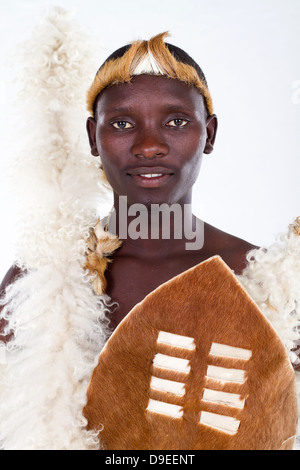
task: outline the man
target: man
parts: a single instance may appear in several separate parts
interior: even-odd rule
[[[4,385],[1,438],[13,447],[24,443],[32,448],[44,448],[48,445],[63,448],[88,447],[95,436],[87,434],[77,412],[82,402],[82,393],[89,378],[90,367],[94,364],[93,352],[97,343],[97,333],[103,339],[103,327],[95,324],[94,303],[101,306],[101,316],[106,309],[107,297],[92,298],[82,271],[82,267],[89,271],[96,295],[106,293],[119,306],[109,314],[111,330],[115,329],[135,305],[159,286],[215,255],[219,255],[236,274],[240,274],[246,266],[246,254],[254,247],[246,242],[199,221],[191,212],[192,187],[200,170],[202,154],[212,152],[217,129],[217,123],[205,78],[197,65],[183,52],[173,46],[163,46],[163,34],[148,42],[138,42],[117,52],[98,73],[89,93],[89,109],[92,114],[87,123],[92,155],[100,155],[104,172],[114,192],[116,231],[120,241],[101,227],[92,229],[87,251],[86,265],[80,267],[82,239],[76,238],[78,252],[72,250],[73,245],[68,245],[64,261],[55,255],[64,256],[60,243],[56,247],[55,240],[67,232],[62,231],[46,239],[46,243],[54,241],[53,255],[45,265],[38,263],[38,270],[32,269],[19,285],[22,294],[17,299],[17,311],[13,317],[17,335],[6,336],[4,340],[12,340],[17,356],[8,348],[8,373]],[[15,400],[22,400],[17,412],[30,408],[30,419],[17,419],[24,424],[18,427],[18,440],[14,426],[7,426],[11,421],[10,407],[14,407]],[[143,237],[138,238],[132,229],[135,216],[129,209],[139,203],[143,224]],[[170,219],[154,219],[159,205],[165,204],[179,211],[170,214]],[[13,267],[3,282],[3,289],[23,273],[19,267]],[[28,297],[28,285],[39,294],[45,286],[45,294],[36,306],[34,296]],[[23,376],[21,397],[15,369],[17,363]],[[202,240],[197,249],[186,249],[193,241],[189,235],[193,231],[195,242]],[[64,213],[58,215],[54,206],[55,222],[64,223]],[[177,235],[178,223],[183,228],[190,224],[190,232],[182,230],[183,236]],[[32,387],[31,376],[48,386]],[[24,360],[28,348],[35,356],[35,361]],[[57,421],[40,419],[50,411]],[[72,385],[64,387],[63,377],[69,377]],[[170,230],[169,238],[162,236],[167,224]],[[79,373],[72,363],[76,357],[80,366]],[[73,214],[81,230],[82,225],[77,213]],[[89,314],[91,318],[91,328],[85,328]],[[57,113],[57,107],[53,105],[50,112]],[[112,262],[108,264],[107,255],[111,253]],[[61,177],[60,164],[56,176]],[[162,61],[154,60],[158,54]],[[106,249],[107,240],[112,243]],[[34,344],[28,344],[28,337]],[[66,423],[72,423],[66,430]],[[47,290],[48,282],[52,288]]]
[[[248,397],[254,397],[258,386],[251,389],[250,380],[247,389],[230,388],[230,381],[237,381],[234,377],[220,385],[215,376],[209,376],[210,344],[238,345],[248,359],[241,366],[240,373],[249,375],[253,384],[257,384],[271,367],[269,350],[274,339],[269,338],[258,346],[257,332],[264,327],[253,312],[242,317],[248,306],[235,305],[236,296],[228,303],[228,297],[238,286],[231,285],[221,293],[226,277],[214,288],[213,283],[200,294],[205,279],[218,278],[218,263],[194,284],[197,274],[191,268],[196,265],[205,271],[206,261],[213,263],[214,255],[219,255],[236,275],[241,274],[246,265],[246,254],[255,247],[246,242],[199,221],[191,212],[192,189],[199,172],[203,155],[212,152],[217,130],[217,124],[205,78],[194,61],[178,48],[163,43],[164,34],[147,41],[137,42],[114,53],[99,70],[88,96],[88,104],[93,116],[88,119],[87,126],[92,155],[100,157],[104,173],[113,190],[116,231],[122,244],[113,255],[106,274],[106,292],[117,305],[110,317],[113,330],[122,322],[100,355],[98,365],[93,372],[84,413],[91,429],[103,429],[101,436],[107,449],[164,449],[271,448],[290,448],[295,430],[295,402],[289,394],[287,406],[292,425],[287,424],[285,434],[279,438],[278,430],[266,438],[263,429],[269,429],[276,409],[283,409],[275,394],[270,400],[271,389],[285,387],[282,381],[286,369],[289,385],[294,381],[289,361],[283,360],[284,365],[279,378],[272,375],[270,383],[265,382],[258,395],[268,397],[264,410],[264,422],[259,430],[253,424],[257,410]],[[194,250],[187,250],[189,240],[185,232],[181,238],[177,233],[178,223],[185,227],[188,220],[192,224],[195,238],[201,238],[203,243]],[[140,208],[143,237],[130,237],[134,214],[131,210],[136,204]],[[168,220],[153,216],[164,203],[167,208],[177,208],[180,215],[176,219],[176,210]],[[188,342],[191,348],[201,346],[194,356],[179,354],[177,347],[182,348],[181,341]],[[264,349],[267,356],[253,369],[246,363],[250,357],[258,358]],[[185,373],[172,362],[184,357],[188,364]],[[227,374],[237,367],[236,362],[225,363],[222,370]],[[245,397],[238,405],[231,403],[233,389],[236,397]],[[165,224],[169,224],[170,237],[163,239]],[[111,404],[117,397],[124,397],[124,403]],[[279,357],[284,351],[277,356],[277,371],[281,368]],[[267,404],[277,402],[276,408],[271,410]],[[231,409],[237,406],[243,410],[241,414]],[[153,224],[159,236],[153,239]],[[224,296],[220,305],[217,300],[220,295]],[[92,263],[90,272],[97,271]],[[191,70],[197,70],[197,80]],[[206,392],[213,395],[206,400]],[[202,373],[207,367],[206,378]],[[199,373],[195,363],[197,357]],[[243,377],[241,383],[248,383]]]
[[[203,156],[212,152],[217,130],[217,116],[209,113],[203,92],[195,86],[176,79],[171,79],[162,73],[156,73],[134,75],[129,83],[120,83],[107,87],[94,97],[91,106],[94,116],[89,118],[87,123],[92,155],[101,157],[102,167],[114,193],[114,204],[117,222],[120,218],[120,211],[129,209],[124,206],[120,207],[120,197],[126,197],[128,206],[138,203],[143,204],[148,212],[147,238],[130,240],[128,227],[132,221],[132,217],[126,217],[127,227],[125,231],[126,240],[122,240],[122,246],[115,253],[107,272],[107,294],[120,305],[111,318],[113,328],[140,301],[151,291],[167,280],[216,254],[220,255],[236,274],[240,274],[246,265],[246,255],[254,246],[244,241],[198,220],[191,214],[192,188],[199,173]],[[178,205],[183,215],[177,225],[189,220],[203,242],[198,249],[186,249],[187,237],[175,238],[176,222],[172,217],[170,238],[162,238],[163,228],[159,226],[160,238],[151,239],[151,212],[157,211],[157,206],[165,203],[169,206]],[[203,72],[185,52],[174,46],[167,45],[167,51],[196,70],[200,81],[206,83]],[[165,35],[160,35],[149,41],[148,47],[157,50],[164,47],[162,42]],[[123,58],[127,51],[126,47],[109,57],[105,64],[114,67],[113,60]],[[105,73],[101,67],[98,76]]]
[[[246,265],[246,254],[255,247],[249,243],[198,220],[191,212],[192,188],[198,176],[203,155],[212,153],[217,131],[217,115],[208,112],[206,99],[203,93],[208,93],[205,76],[194,60],[178,47],[167,45],[169,52],[196,72],[204,90],[178,79],[172,79],[160,72],[156,74],[152,71],[136,75],[129,83],[108,84],[105,89],[93,96],[95,84],[91,85],[89,104],[93,117],[88,118],[87,125],[92,155],[100,156],[103,170],[113,190],[116,221],[120,219],[120,212],[137,203],[144,204],[148,214],[147,237],[130,240],[129,226],[132,222],[133,216],[126,215],[125,237],[120,248],[115,253],[106,275],[107,287],[106,293],[119,305],[111,316],[111,329],[115,328],[122,318],[153,289],[174,276],[214,255],[220,255],[236,274],[241,274]],[[154,240],[151,236],[151,212],[157,211],[157,206],[163,204],[176,205],[181,209],[182,219],[176,221],[172,212],[170,223],[170,236],[163,238],[163,227],[157,227],[160,233]],[[201,239],[200,248],[186,249],[188,241],[183,230],[181,238],[175,237],[176,223],[183,226],[189,222],[196,238]],[[13,266],[3,281],[2,290],[21,272]],[[113,60],[122,58],[129,48],[125,46],[108,58],[100,71]],[[163,48],[163,40],[166,34],[161,34],[149,41],[149,47]],[[127,203],[120,208],[120,199],[123,195]],[[152,173],[161,176],[149,178]],[[124,269],[127,274],[124,279]]]

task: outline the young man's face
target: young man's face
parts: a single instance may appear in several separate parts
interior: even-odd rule
[[[131,83],[119,84],[108,88],[102,92],[98,99],[95,116],[96,120],[89,118],[87,126],[93,155],[100,155],[105,174],[116,195],[127,196],[128,204],[141,203],[146,205],[157,204],[190,203],[192,187],[196,180],[199,172],[203,153],[211,153],[217,128],[216,116],[208,117],[208,119],[203,97],[195,87],[188,86],[177,80],[157,76],[141,75],[133,78]]]

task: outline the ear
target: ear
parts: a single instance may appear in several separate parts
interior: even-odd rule
[[[204,149],[204,153],[209,154],[213,151],[214,144],[216,136],[218,125],[217,115],[213,114],[207,118],[206,125],[207,135],[206,144]]]
[[[89,139],[90,146],[91,150],[91,154],[94,156],[99,156],[99,155],[96,143],[96,130],[97,124],[95,119],[91,117],[90,116],[87,120],[87,122],[86,126]]]

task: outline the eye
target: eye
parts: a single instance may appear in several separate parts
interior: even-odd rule
[[[173,127],[177,127],[181,128],[185,126],[188,122],[187,120],[179,118],[177,118],[172,120],[167,123],[167,126]]]
[[[117,121],[113,123],[112,122],[113,127],[117,128],[118,129],[128,129],[132,127],[134,127],[127,121]]]

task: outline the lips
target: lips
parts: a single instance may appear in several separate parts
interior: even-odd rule
[[[127,173],[138,185],[143,187],[152,188],[158,187],[168,182],[174,173],[171,169],[164,167],[137,167],[129,170]]]
[[[132,169],[130,169],[127,173],[130,175],[170,175],[174,173],[171,169],[164,167],[136,167]]]

